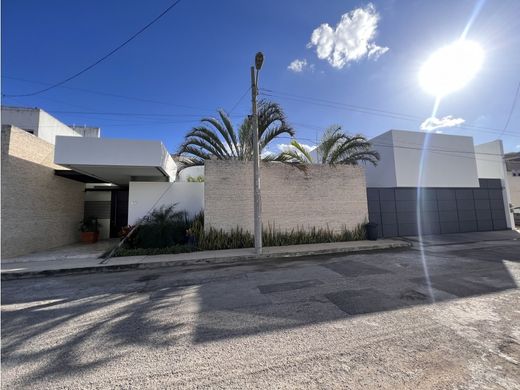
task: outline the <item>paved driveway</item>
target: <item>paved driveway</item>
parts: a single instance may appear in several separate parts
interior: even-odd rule
[[[416,389],[487,388],[520,389],[520,241],[497,237],[492,241],[459,244],[455,242],[430,240],[422,253],[418,248],[343,256],[325,256],[231,267],[214,267],[178,270],[171,269],[8,281],[2,284],[2,387],[7,388],[196,388],[361,388]]]

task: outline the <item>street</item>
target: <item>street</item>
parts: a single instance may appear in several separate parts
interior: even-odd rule
[[[498,389],[520,389],[520,245],[519,239],[497,239],[493,241],[462,243],[430,243],[422,254],[419,247],[340,256],[334,255],[264,261],[238,266],[215,266],[92,274],[7,281],[2,283],[2,388],[269,388]]]

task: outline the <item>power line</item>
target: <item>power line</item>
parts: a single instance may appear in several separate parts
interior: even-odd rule
[[[191,110],[204,111],[214,111],[214,108],[198,107],[186,105],[182,105],[164,101],[142,98],[131,96],[115,94],[107,92],[100,91],[83,88],[65,86],[61,85],[60,88],[78,91],[89,93],[102,96],[105,96],[137,101],[142,102],[182,108]],[[49,85],[51,84],[38,81],[21,78],[6,76],[0,76],[4,79],[19,81],[36,84],[45,85]],[[42,98],[52,100],[47,97],[39,97]],[[203,117],[208,115],[206,114],[200,116]]]
[[[232,107],[230,111],[228,112],[228,116],[232,115],[231,114],[237,107],[249,91],[250,91],[251,87],[250,85],[246,90],[241,96],[238,100]]]
[[[356,105],[349,104],[318,98],[301,96],[273,90],[269,89],[261,88],[261,90],[272,93],[302,99],[317,101],[329,104],[339,105],[347,107],[358,110],[367,111],[379,112],[391,115],[408,117],[414,119],[418,118],[418,117],[410,115],[395,112],[391,111],[373,108]]]
[[[22,94],[3,94],[4,97],[12,97],[33,96],[50,90],[66,83],[78,77],[84,73],[91,69],[111,56],[121,49],[150,27],[159,20],[178,4],[183,0],[177,0],[168,7],[160,14],[150,22],[126,40],[121,44],[94,62],[73,75],[46,88],[36,91],[30,93]]]
[[[53,110],[49,110],[48,113],[63,114],[75,114],[83,116],[88,116],[92,115],[95,116],[100,115],[119,116],[130,117],[128,116],[145,117],[142,119],[147,119],[147,117],[151,117],[152,120],[155,117],[167,117],[165,118],[174,117],[185,117],[202,118],[208,115],[206,114],[173,114],[151,113],[143,113],[121,112],[107,112],[85,111],[73,111]],[[241,114],[234,114],[235,117],[244,116]]]
[[[406,114],[390,113],[386,113],[382,110],[371,109],[367,108],[360,109],[352,106],[337,102],[331,103],[323,103],[314,101],[312,98],[299,98],[284,96],[276,94],[268,94],[262,93],[263,96],[278,97],[276,98],[286,99],[309,104],[312,104],[325,107],[357,112],[378,116],[414,122],[423,120],[423,118]],[[478,131],[493,133],[500,133],[499,129],[468,125],[460,125],[457,127]],[[512,134],[508,133],[507,136],[515,136]]]
[[[424,118],[412,115],[377,109],[373,108],[353,105],[323,99],[300,96],[282,92],[278,92],[268,89],[261,89],[265,91],[273,92],[271,94],[262,92],[262,96],[274,97],[284,99],[331,108],[340,109],[368,114],[378,116],[414,122],[423,120]],[[491,133],[500,133],[500,136],[504,134],[500,129],[487,127],[466,124],[457,126],[460,128]],[[508,136],[514,137],[515,135],[507,132]]]
[[[499,153],[492,153],[473,151],[452,150],[435,148],[426,147],[422,147],[420,144],[408,143],[401,145],[374,142],[368,141],[372,146],[388,147],[400,149],[405,149],[423,151],[428,151],[434,153],[451,154],[458,157],[463,157],[479,159],[476,155],[494,156],[503,157],[503,155]],[[298,139],[306,141],[315,142],[315,140],[308,138],[304,138],[298,137]],[[285,136],[280,136],[276,138],[287,139],[294,139],[296,138]],[[473,156],[465,156],[459,154],[470,154]],[[496,161],[494,160],[484,160],[487,161]],[[317,144],[312,146],[318,146]],[[458,155],[453,154],[457,153]]]
[[[511,108],[508,115],[506,122],[502,131],[500,134],[501,136],[506,131],[510,121],[516,105],[516,101],[517,102],[520,90],[520,83],[519,81],[516,91]]]

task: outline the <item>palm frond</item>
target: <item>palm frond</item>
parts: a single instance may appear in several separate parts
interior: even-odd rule
[[[205,118],[201,119],[201,122],[211,124],[221,135],[224,139],[228,147],[224,146],[223,146],[222,150],[222,154],[229,156],[227,157],[232,157],[232,149],[230,144],[231,142],[224,125],[217,119],[212,117],[207,117],[209,118]]]
[[[337,148],[338,143],[344,135],[341,131],[341,127],[338,125],[333,125],[326,129],[318,147],[317,151],[320,157],[321,163],[330,163],[330,156],[336,147]]]
[[[229,139],[227,137],[226,139],[236,158],[237,156],[238,158],[239,149],[238,151],[237,139],[235,131],[229,117],[228,117],[227,113],[223,110],[219,110],[219,114],[227,132]],[[233,151],[234,148],[234,153]]]
[[[184,143],[180,146],[178,154],[182,157],[193,159],[194,163],[199,164],[201,159],[206,159],[214,156],[220,159],[228,159],[251,160],[253,155],[252,140],[253,131],[250,117],[245,118],[238,130],[234,129],[231,121],[225,111],[219,110],[219,119],[212,117],[203,118],[201,122],[210,126],[195,127],[186,134]],[[260,152],[277,137],[283,134],[294,136],[294,131],[288,124],[282,109],[277,103],[261,100],[258,105],[259,143]]]
[[[191,138],[200,138],[212,145],[214,149],[219,151],[222,156],[226,155],[230,156],[227,149],[220,139],[212,130],[207,128],[203,126],[194,127],[191,131],[187,133],[185,137],[186,139]]]
[[[261,138],[259,138],[259,147],[261,151],[271,142],[276,138],[282,135],[292,136],[295,134],[292,128],[285,124],[281,123],[280,125],[273,126],[265,130],[262,134]]]
[[[180,148],[181,153],[185,153],[184,152],[188,146],[193,146],[201,149],[206,151],[210,156],[213,155],[219,159],[226,159],[226,155],[223,153],[222,149],[216,148],[209,142],[205,138],[201,137],[189,137],[183,143]]]

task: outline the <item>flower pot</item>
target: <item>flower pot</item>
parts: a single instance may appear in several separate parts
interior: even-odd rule
[[[96,243],[98,240],[99,236],[99,232],[81,232],[80,240],[84,243]]]

